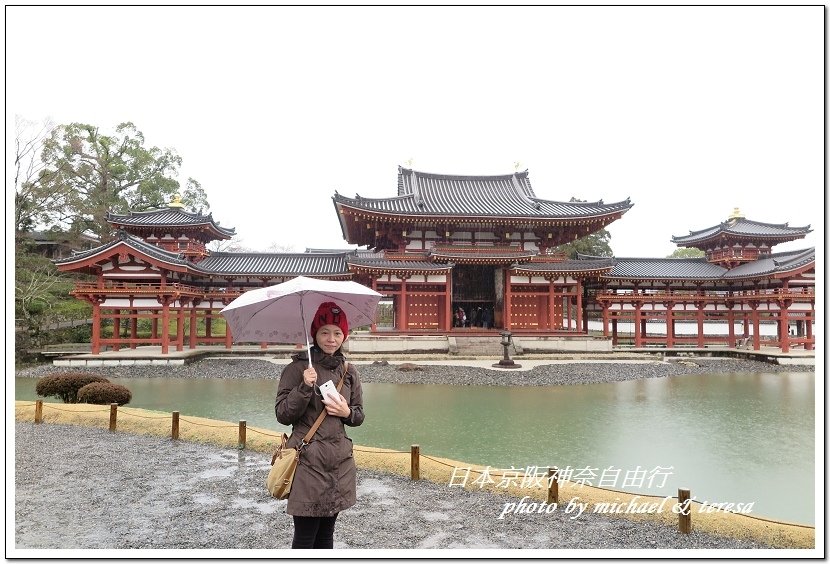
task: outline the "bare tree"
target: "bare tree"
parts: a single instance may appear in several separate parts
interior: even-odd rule
[[[267,248],[266,246],[265,252],[274,253],[289,253],[296,252],[293,244],[272,242]]]
[[[230,240],[214,240],[207,245],[208,250],[212,252],[255,252],[243,244],[243,238],[234,235]]]
[[[65,194],[44,187],[44,181],[49,175],[41,156],[45,141],[50,138],[55,127],[54,123],[48,118],[38,123],[15,115],[15,149],[14,172],[15,204],[15,235],[30,231],[40,224],[48,222],[50,217],[61,209]]]

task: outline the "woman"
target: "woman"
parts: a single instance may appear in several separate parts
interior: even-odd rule
[[[275,406],[277,420],[283,425],[292,425],[292,434],[287,443],[287,447],[297,447],[324,408],[328,414],[307,446],[302,449],[287,504],[287,512],[294,518],[294,535],[291,548],[333,548],[333,537],[335,521],[339,512],[354,505],[356,494],[356,469],[352,452],[352,443],[345,433],[345,425],[358,426],[364,421],[361,384],[355,367],[346,364],[340,348],[348,335],[348,323],[345,313],[332,301],[320,305],[314,317],[310,333],[315,345],[311,349],[311,366],[305,352],[294,355],[290,364],[283,370],[279,383]],[[318,386],[330,380],[337,387],[342,374],[344,381],[338,397],[323,398]]]

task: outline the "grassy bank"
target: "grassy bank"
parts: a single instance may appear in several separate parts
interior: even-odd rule
[[[806,526],[778,522],[727,512],[700,513],[701,504],[692,504],[692,529],[714,534],[757,541],[777,548],[815,548],[815,528]],[[190,416],[182,414],[179,421],[179,439],[229,448],[239,448],[239,424]],[[109,428],[110,406],[43,402],[42,424],[71,424],[102,428]],[[632,500],[636,503],[661,503],[662,497],[638,496],[562,481],[559,487],[560,507],[564,507],[571,499],[579,498],[579,502],[588,503],[587,513],[603,503],[626,504]],[[171,437],[171,413],[120,406],[117,412],[117,432],[122,432],[167,437]],[[470,489],[480,489],[478,483],[474,483],[485,468],[462,462],[420,453],[420,478],[447,485],[455,475],[454,485],[458,483],[459,469],[472,468],[466,487]],[[358,467],[410,476],[410,453],[356,445],[354,455]],[[483,488],[496,494],[522,497],[529,496],[528,502],[538,503],[547,499],[547,487],[520,487],[517,480],[505,488],[500,482],[499,471],[494,471],[493,481]],[[245,449],[271,454],[279,436],[271,430],[247,426]],[[672,499],[660,511],[647,514],[622,514],[619,518],[659,521],[676,528],[678,516],[671,511]],[[35,401],[16,401],[15,420],[33,422],[35,415]]]

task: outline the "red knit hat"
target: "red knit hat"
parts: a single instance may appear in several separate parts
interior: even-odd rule
[[[344,335],[344,340],[348,337],[349,327],[345,312],[339,306],[333,302],[324,302],[319,307],[312,321],[310,334],[313,341],[316,337],[316,334],[321,327],[325,325],[335,325],[340,327]]]

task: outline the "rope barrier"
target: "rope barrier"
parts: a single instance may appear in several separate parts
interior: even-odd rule
[[[260,431],[254,428],[247,428],[248,431],[271,437],[280,438],[281,436],[280,434],[276,434]]]
[[[51,404],[43,403],[44,407],[47,407],[54,410],[72,413],[109,413],[109,406],[105,409],[86,410],[64,409],[58,408]]]
[[[184,421],[192,424],[198,426],[208,427],[215,428],[237,428],[237,426],[235,425],[210,425],[202,423],[196,423],[192,421],[190,421],[184,418],[180,418],[181,421]]]
[[[119,411],[119,415],[128,415],[134,417],[146,419],[166,419],[169,417],[165,415],[151,416],[146,416],[128,412],[124,411]]]
[[[370,453],[377,454],[410,454],[410,451],[398,451],[376,450],[368,450],[362,449],[358,447],[353,447],[354,451]]]

